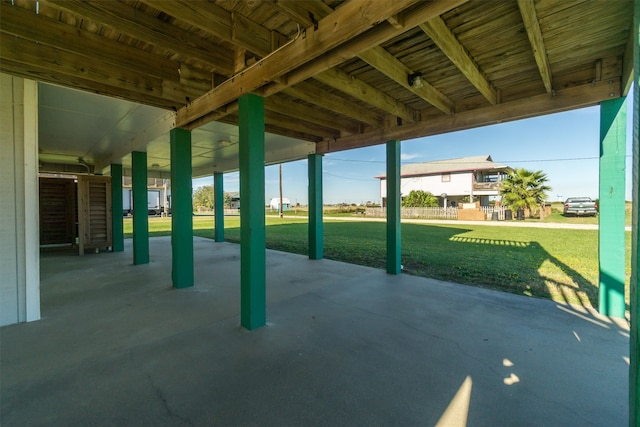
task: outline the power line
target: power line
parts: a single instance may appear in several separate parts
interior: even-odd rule
[[[594,156],[592,157],[581,157],[565,158],[543,159],[521,160],[498,160],[494,162],[506,164],[511,163],[530,163],[548,162],[571,161],[598,160],[599,156]],[[385,164],[385,161],[369,160],[343,159],[331,157],[331,160],[338,161],[356,163],[368,163]],[[436,160],[425,162],[411,161],[402,161],[403,164],[415,164],[437,162],[440,164],[461,164],[458,162],[449,162],[442,160]],[[625,157],[629,158],[633,155],[627,155]]]
[[[346,177],[333,174],[327,172],[323,172],[324,175],[326,175],[342,179],[358,181],[362,181],[371,182],[372,180],[373,179],[368,179],[356,178]]]
[[[346,162],[361,163],[377,163],[375,164],[381,163],[385,163],[385,161],[372,160],[368,160],[348,159],[343,159],[335,158],[332,157],[327,159],[333,160]]]

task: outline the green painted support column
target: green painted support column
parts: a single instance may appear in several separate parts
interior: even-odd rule
[[[241,257],[241,325],[250,331],[266,324],[266,264],[265,203],[265,172],[264,167],[265,151],[264,98],[251,94],[247,94],[239,97],[239,153],[240,175]]]
[[[316,154],[310,154],[308,157],[308,201],[309,205],[308,222],[309,259],[323,259],[323,194],[322,171],[322,155]]]
[[[626,139],[626,105],[624,97],[602,102],[600,108],[600,138],[599,243],[599,310],[601,314],[614,317],[624,317],[625,313],[624,288],[625,276],[625,173]]]
[[[148,215],[147,160],[147,153],[134,151],[131,155],[132,159],[132,173],[133,225],[133,251],[134,265],[146,264],[149,263],[149,244]]]
[[[392,274],[401,274],[401,225],[400,206],[401,202],[400,185],[400,141],[387,141],[386,148],[386,174],[387,196],[386,210],[387,220],[386,224],[387,232],[387,273]]]
[[[194,286],[193,226],[192,183],[191,131],[185,129],[175,128],[170,131],[171,184],[171,220],[172,228],[171,233],[172,255],[172,282],[174,288],[182,288]]]
[[[124,240],[123,217],[123,202],[122,179],[122,164],[111,164],[111,178],[112,214],[112,248],[113,252],[117,252],[124,251]]]
[[[632,197],[633,201],[632,224],[632,241],[630,295],[630,352],[629,387],[629,427],[635,427],[640,425],[640,333],[639,325],[640,317],[640,297],[638,290],[640,279],[640,225],[639,221],[640,209],[640,0],[636,0],[634,4],[634,23],[633,27],[634,37],[634,90],[633,95],[634,105],[632,114],[633,132],[633,160]]]
[[[216,242],[224,242],[225,239],[224,234],[224,196],[223,173],[214,173],[214,211],[215,215],[214,224],[214,238]]]

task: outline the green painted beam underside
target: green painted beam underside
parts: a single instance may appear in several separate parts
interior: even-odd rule
[[[264,152],[265,146],[264,99],[251,93],[239,97],[239,143],[240,189],[241,245],[241,325],[249,331],[266,325],[266,258],[265,203]]]
[[[640,317],[640,302],[638,290],[640,277],[640,237],[639,220],[640,196],[640,75],[640,0],[636,0],[634,4],[634,24],[633,28],[634,36],[634,89],[633,93],[634,105],[632,114],[633,132],[633,176],[632,183],[633,187],[632,252],[631,263],[632,271],[630,285],[630,342],[629,397],[629,426],[635,427],[640,425],[640,333],[639,325]]]
[[[193,286],[194,282],[193,230],[192,185],[191,131],[185,129],[175,128],[170,131],[171,186],[171,222],[172,226],[171,233],[172,255],[172,282],[174,288],[183,288]]]
[[[124,251],[124,238],[123,215],[123,200],[122,177],[122,164],[111,164],[111,168],[112,210],[112,250],[115,252],[119,252]]]
[[[614,317],[624,317],[625,313],[624,288],[625,274],[625,178],[626,144],[626,105],[624,97],[602,102],[600,108],[600,142],[599,231],[599,310],[601,314]]]
[[[322,155],[316,154],[310,154],[308,157],[308,190],[309,210],[308,225],[309,259],[323,259],[323,194],[322,171]]]
[[[132,222],[133,228],[133,251],[134,265],[146,264],[149,263],[149,240],[148,217],[147,168],[147,153],[134,151],[131,155],[132,159],[132,184],[133,218]]]
[[[223,173],[214,173],[214,215],[215,213],[214,222],[214,238],[216,242],[223,242],[225,238],[224,237],[224,196]]]
[[[386,145],[386,157],[387,213],[387,220],[386,224],[387,234],[386,245],[387,243],[387,273],[392,274],[401,274],[401,233],[400,210],[400,141],[389,141]]]

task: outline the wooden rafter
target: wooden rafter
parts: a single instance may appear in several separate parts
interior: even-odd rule
[[[454,114],[454,102],[427,82],[425,82],[420,86],[410,86],[408,82],[408,76],[414,72],[411,69],[381,47],[375,47],[359,54],[359,58],[363,60],[376,69],[407,89],[411,91],[443,112],[447,114]]]
[[[541,30],[539,24],[533,0],[518,0],[518,5],[525,27],[541,77],[547,93],[551,93],[553,89],[552,84],[552,74]]]
[[[29,70],[39,76],[38,80],[61,84],[73,85],[81,81],[88,82],[88,87],[95,91],[102,89],[106,93],[114,92],[114,87],[118,92],[132,94],[128,99],[136,99],[151,105],[162,105],[166,107],[169,102],[174,106],[184,104],[186,95],[179,85],[163,85],[162,79],[138,71],[125,68],[102,61],[95,60],[87,61],[85,57],[59,50],[41,43],[37,43],[17,37],[0,36],[0,46],[4,59],[0,65],[0,69],[8,71],[7,67],[20,65],[24,70]]]
[[[178,66],[175,62],[149,52],[138,49],[101,36],[79,28],[73,28],[66,24],[18,7],[3,7],[0,16],[0,32],[53,47],[85,57],[88,62],[95,55],[112,64],[145,73],[151,76],[179,80]]]
[[[237,122],[238,98],[247,92],[264,96],[268,131],[317,143],[320,152],[363,146],[386,140],[410,138],[588,105],[605,91],[603,84],[621,84],[621,91],[611,85],[607,100],[626,92],[632,80],[634,39],[629,35],[631,0],[613,2],[545,0],[519,0],[515,2],[475,2],[458,8],[467,0],[401,0],[402,4],[364,0],[333,0],[179,1],[1,0],[0,7],[0,71],[31,79],[76,88],[177,111],[176,117],[162,123],[162,129],[175,126],[193,129],[215,119],[227,123]],[[145,148],[148,136],[137,138],[135,147],[115,138],[93,161],[118,161],[118,153]],[[421,88],[413,87],[406,78],[415,71],[425,73],[427,83]]]
[[[321,19],[333,12],[332,8],[322,1],[316,0],[308,0],[303,3],[295,1],[285,0],[276,0],[275,4],[289,16],[294,20],[305,27],[309,27],[313,26]]]
[[[380,25],[365,33],[346,42],[338,49],[334,49],[322,55],[289,72],[278,81],[259,88],[253,92],[265,97],[276,94],[288,87],[303,81],[319,73],[357,56],[357,54],[398,35],[407,29],[414,27],[425,21],[448,11],[468,1],[469,0],[436,0],[426,3],[422,3],[413,9],[411,13],[404,18],[405,29],[399,30],[390,25]],[[232,101],[203,115],[194,121],[186,115],[186,111],[182,110],[177,121],[177,126],[193,129],[215,120],[219,120],[226,115],[237,112],[237,101]]]
[[[463,130],[493,124],[533,117],[538,115],[565,111],[571,109],[595,105],[604,100],[610,99],[612,92],[616,96],[621,96],[621,89],[620,82],[602,82],[594,83],[558,91],[555,97],[544,94],[528,98],[456,113],[456,116],[438,116],[425,121],[404,126],[393,126],[364,133],[341,138],[335,141],[325,141],[317,145],[317,152],[322,154],[378,144],[391,140],[403,140]]]
[[[309,83],[304,82],[286,89],[282,92],[288,95],[330,110],[343,115],[373,126],[380,126],[383,122],[383,117],[379,114],[363,108],[359,105],[348,101],[340,96],[319,90],[319,88]]]
[[[623,95],[626,97],[630,90],[634,80],[634,45],[635,41],[633,31],[630,31],[629,38],[626,44],[625,49],[623,56],[623,69],[622,73],[623,91]]]
[[[333,68],[314,76],[315,79],[325,84],[341,91],[353,97],[394,115],[400,117],[409,122],[413,122],[417,121],[418,113],[414,110],[398,101],[391,96],[379,90],[357,78],[342,71],[337,68]]]
[[[296,104],[295,108],[291,108],[291,100],[281,95],[275,95],[265,99],[265,109],[286,115],[330,128],[335,128],[344,130],[347,135],[360,132],[360,126],[351,119],[338,115],[325,109],[300,103]]]
[[[78,0],[45,0],[51,6],[112,28],[119,32],[150,43],[167,48],[178,54],[187,54],[198,60],[207,64],[225,74],[231,74],[233,70],[233,52],[229,49],[214,45],[209,41],[187,32],[177,27],[140,12],[124,3],[115,1],[93,2],[82,2]]]
[[[346,42],[338,48],[319,56],[315,60],[310,61],[298,68],[289,72],[282,81],[257,89],[256,93],[262,96],[268,96],[277,93],[287,87],[298,83],[314,76],[319,73],[338,65],[350,59],[357,57],[360,53],[401,34],[411,28],[415,27],[424,22],[448,11],[467,2],[469,0],[436,0],[429,2],[423,2],[411,10],[410,14],[405,15],[403,29],[398,29],[391,25],[379,25],[365,33]]]
[[[235,44],[255,54],[262,56],[269,54],[273,50],[272,39],[284,40],[284,36],[278,34],[247,18],[224,9],[211,2],[191,1],[141,0],[143,2],[154,8],[207,32],[221,39]]]
[[[398,0],[391,3],[381,2],[369,2],[365,0],[352,0],[328,16],[319,21],[317,31],[312,27],[307,30],[303,37],[299,37],[233,78],[197,99],[192,103],[178,111],[178,126],[185,126],[205,115],[235,100],[244,93],[249,93],[299,67],[375,26],[381,21],[415,3],[415,0]]]
[[[433,41],[440,49],[478,90],[492,105],[497,103],[497,95],[496,90],[488,79],[453,33],[447,26],[441,17],[435,17],[419,26]]]
[[[265,122],[267,125],[271,125],[297,132],[317,136],[317,138],[312,138],[317,141],[324,138],[331,139],[338,137],[340,133],[337,129],[320,125],[309,121],[304,120],[298,117],[294,118],[289,115],[282,114],[274,111],[265,109]]]

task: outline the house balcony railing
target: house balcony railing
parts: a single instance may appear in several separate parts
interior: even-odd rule
[[[499,182],[474,182],[473,185],[473,190],[476,191],[499,191],[501,187],[501,183]]]

